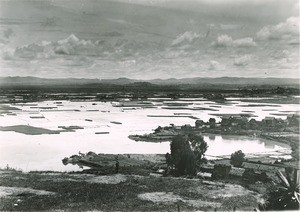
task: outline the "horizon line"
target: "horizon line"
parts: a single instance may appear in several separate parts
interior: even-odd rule
[[[27,76],[0,76],[0,78],[29,78],[48,79],[76,79],[81,80],[79,79],[86,80],[111,80],[124,79],[142,81],[161,80],[175,80],[190,79],[194,79],[198,78],[203,79],[213,79],[228,78],[232,78],[251,79],[291,79],[296,80],[298,79],[300,84],[300,76],[298,77],[245,77],[231,76],[211,77],[193,77],[177,78],[173,77],[169,78],[162,78],[144,79],[140,79],[125,77],[109,78],[95,78],[69,77],[56,77],[58,78],[47,77],[29,76],[31,75]]]

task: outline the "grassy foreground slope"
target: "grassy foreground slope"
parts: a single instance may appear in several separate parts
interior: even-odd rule
[[[0,211],[13,211],[54,210],[59,210],[82,211],[93,210],[116,211],[177,211],[178,209],[187,211],[196,210],[231,210],[235,209],[242,210],[253,210],[261,200],[262,195],[238,185],[232,184],[228,182],[218,182],[195,179],[190,179],[167,177],[132,175],[117,174],[105,175],[97,175],[77,173],[27,173],[11,170],[2,170],[0,173]]]

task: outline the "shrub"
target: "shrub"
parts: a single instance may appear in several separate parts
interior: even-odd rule
[[[245,160],[245,154],[240,150],[237,151],[232,154],[231,153],[230,164],[231,164],[236,167],[241,167],[243,163]]]

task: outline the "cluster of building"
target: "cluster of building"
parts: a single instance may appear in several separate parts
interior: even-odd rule
[[[290,114],[292,115],[288,115],[286,119],[277,118],[273,117],[265,117],[262,121],[258,121],[254,119],[253,118],[249,120],[248,118],[242,115],[228,115],[223,116],[221,121],[218,124],[214,118],[210,118],[208,122],[204,122],[203,120],[196,120],[195,124],[196,128],[202,129],[205,128],[221,128],[225,130],[223,131],[236,129],[253,130],[264,130],[262,129],[270,130],[272,129],[280,131],[289,127],[299,127],[300,121],[300,114]]]

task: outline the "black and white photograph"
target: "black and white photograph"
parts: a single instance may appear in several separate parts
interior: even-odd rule
[[[300,73],[299,0],[0,0],[0,211],[237,211],[300,211],[300,171],[299,164],[300,122]]]

